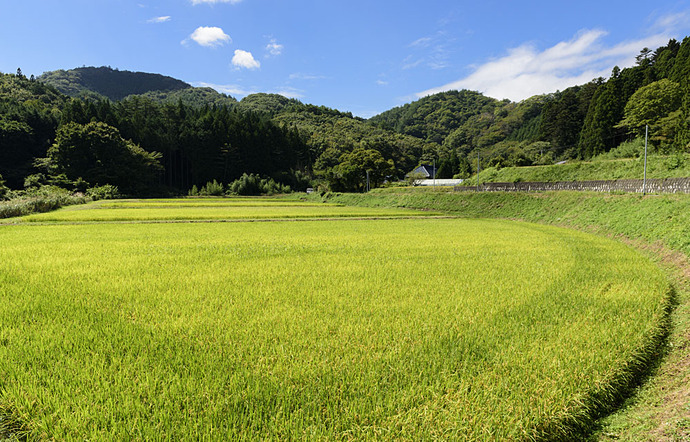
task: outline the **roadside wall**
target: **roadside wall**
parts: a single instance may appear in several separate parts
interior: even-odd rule
[[[485,183],[480,185],[478,190],[476,186],[455,186],[454,191],[501,191],[505,192],[514,191],[528,192],[533,191],[557,191],[561,190],[576,191],[621,192],[642,193],[643,179],[623,179],[617,180],[573,181],[547,182]],[[646,193],[690,193],[690,178],[669,178],[665,179],[647,179],[646,188]]]
[[[456,186],[460,185],[464,181],[461,179],[422,179],[420,180],[416,180],[414,183],[415,186],[436,186],[440,187],[449,186]]]

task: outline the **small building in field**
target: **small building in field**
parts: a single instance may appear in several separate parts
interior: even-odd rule
[[[422,164],[406,175],[406,178],[414,178],[421,179],[434,178],[437,172],[437,168],[432,165]]]

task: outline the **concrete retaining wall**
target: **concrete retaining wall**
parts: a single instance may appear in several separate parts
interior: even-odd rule
[[[621,192],[642,193],[643,179],[623,179],[621,180],[608,180],[556,182],[527,182],[505,183],[484,183],[479,186],[479,191],[556,191],[560,190],[575,191]],[[646,193],[690,193],[690,178],[668,178],[666,179],[648,179],[646,183]],[[455,186],[454,191],[477,191],[477,186]]]

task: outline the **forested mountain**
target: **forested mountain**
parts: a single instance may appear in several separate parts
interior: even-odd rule
[[[188,83],[170,77],[156,74],[113,69],[109,67],[83,67],[75,69],[47,72],[38,77],[39,81],[53,86],[63,93],[73,97],[84,97],[99,98],[106,97],[114,101],[120,100],[130,95],[141,94],[153,91],[175,91],[192,87]]]
[[[351,154],[367,156],[373,163],[366,166],[370,171],[370,175],[374,170],[385,177],[390,176],[397,178],[402,177],[424,159],[432,161],[439,147],[438,145],[409,135],[401,134],[373,125],[363,119],[327,107],[304,104],[297,100],[273,94],[253,94],[240,101],[238,108],[245,111],[249,110],[270,115],[273,121],[282,126],[294,127],[299,131],[309,148],[312,160],[312,169],[318,177],[325,179],[333,190],[352,190],[354,181],[358,183],[353,187],[363,186],[365,174],[350,170],[352,164],[348,163],[343,164],[343,158]],[[355,179],[352,173],[360,173],[359,178]]]
[[[164,172],[159,183],[169,188],[186,190],[195,185],[202,185],[211,180],[230,182],[245,173],[253,173],[271,176],[280,176],[291,171],[306,170],[311,164],[308,148],[294,128],[280,127],[268,117],[257,113],[245,112],[226,106],[191,107],[180,102],[176,104],[160,104],[144,97],[133,96],[116,103],[105,101],[85,104],[78,100],[72,100],[63,107],[61,124],[74,123],[83,125],[93,121],[103,122],[118,129],[122,137],[142,147],[149,152],[159,152]]]
[[[176,104],[180,101],[186,105],[199,108],[206,106],[234,106],[237,102],[236,98],[220,93],[209,87],[187,87],[189,88],[170,91],[159,91],[161,90],[147,92],[143,94],[134,94],[129,96],[139,95],[157,102],[165,104]]]
[[[471,117],[485,113],[493,113],[497,107],[508,102],[500,102],[476,92],[465,90],[459,91],[455,90],[425,97],[417,101],[390,110],[371,118],[370,121],[383,127],[429,141],[441,144],[448,135],[462,125]]]
[[[0,74],[0,177],[4,177],[7,186],[17,189],[23,187],[25,177],[33,173],[33,162],[35,158],[43,157],[54,139],[61,116],[61,109],[69,99],[52,87],[29,79],[20,74]]]
[[[97,101],[107,98],[113,101],[117,101],[135,95],[140,95],[159,103],[176,104],[180,101],[187,105],[200,108],[209,105],[221,106],[225,105],[232,106],[238,102],[235,98],[220,93],[209,87],[194,87],[182,81],[170,77],[157,74],[138,72],[122,71],[108,67],[83,67],[70,70],[59,70],[45,73],[38,77],[38,81],[53,86],[61,92],[72,97],[77,97]]]
[[[2,115],[9,122],[3,126],[0,153],[3,157],[1,174],[10,187],[17,189],[25,185],[55,184],[78,187],[113,184],[130,194],[143,194],[168,190],[185,192],[194,185],[200,186],[212,180],[228,183],[246,172],[271,177],[282,183],[294,186],[306,175],[320,177],[336,190],[353,190],[363,186],[365,174],[359,169],[366,167],[371,176],[381,181],[387,177],[401,177],[421,159],[425,152],[432,159],[438,148],[435,144],[370,125],[363,119],[325,107],[306,104],[277,95],[257,94],[246,97],[239,103],[229,97],[201,88],[190,88],[167,92],[149,92],[114,101],[104,98],[67,98],[51,86],[16,75],[3,75],[7,110]],[[51,93],[43,102],[53,103],[45,129],[30,114],[29,98],[33,89]],[[137,173],[122,175],[118,169],[124,164]],[[29,138],[36,134],[42,134],[40,141]],[[154,172],[158,174],[157,181],[150,178]],[[120,152],[114,157],[107,152]],[[343,162],[349,154],[350,162]],[[75,156],[69,152],[81,152]]]
[[[252,112],[243,112],[228,106],[189,106],[179,100],[174,104],[162,104],[145,97],[133,96],[117,102],[104,99],[97,101],[66,97],[49,85],[14,74],[5,74],[0,77],[0,175],[8,187],[15,189],[42,184],[55,184],[76,189],[107,184],[117,185],[126,194],[141,195],[173,191],[185,191],[195,184],[200,185],[214,179],[225,182],[232,181],[246,172],[278,177],[289,184],[296,171],[308,171],[312,162],[308,148],[295,128],[280,127],[267,116]]]
[[[438,154],[439,162],[446,165],[443,175],[460,173],[461,164],[480,157],[485,166],[504,166],[546,164],[565,159],[587,159],[610,150],[622,142],[643,134],[645,125],[649,125],[653,147],[659,151],[688,150],[690,135],[690,37],[680,43],[674,40],[654,51],[644,47],[637,58],[636,66],[622,70],[615,66],[609,79],[597,78],[589,83],[549,94],[530,98],[519,103],[493,100],[471,91],[452,91],[433,95],[383,113],[369,120],[375,124],[441,144]]]
[[[690,37],[679,42],[672,40],[654,51],[643,48],[634,67],[612,70],[611,76],[519,102],[499,101],[471,91],[452,91],[429,96],[365,120],[349,113],[272,94],[251,94],[240,101],[207,88],[193,88],[181,81],[154,74],[135,73],[104,68],[83,68],[44,74],[40,80],[28,79],[20,73],[0,75],[0,180],[13,189],[49,183],[75,188],[113,184],[132,194],[183,192],[212,180],[228,183],[244,173],[256,173],[289,185],[303,184],[305,176],[333,190],[362,190],[367,173],[374,184],[399,179],[419,164],[435,161],[439,167],[438,178],[465,177],[475,172],[478,158],[482,168],[553,163],[560,160],[587,159],[610,151],[622,143],[643,135],[648,124],[652,149],[661,152],[688,151],[690,144]],[[57,87],[76,97],[72,99],[58,92]]]

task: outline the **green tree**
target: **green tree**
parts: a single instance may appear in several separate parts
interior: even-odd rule
[[[369,183],[371,188],[377,187],[388,177],[395,173],[394,161],[390,160],[385,160],[381,153],[373,149],[356,148],[351,152],[342,155],[340,164],[332,169],[329,179],[332,189],[342,191],[365,191],[367,180],[368,173]]]
[[[92,185],[116,185],[124,194],[140,194],[146,192],[156,183],[158,174],[162,169],[158,161],[160,154],[148,152],[131,142],[123,139],[117,129],[104,123],[93,123],[84,125],[69,123],[58,130],[55,144],[48,150],[48,157],[51,165],[56,173],[64,173],[69,179],[74,181],[81,178]]]
[[[463,155],[458,157],[458,172],[452,177],[455,178],[464,179],[469,178],[472,172],[472,168],[470,163],[467,157]]]
[[[34,131],[27,123],[23,122],[3,119],[0,114],[0,171],[10,182],[10,186],[16,188],[30,170],[33,152],[29,147],[34,145]]]
[[[622,118],[625,104],[622,95],[621,70],[617,66],[613,69],[611,78],[603,85],[597,89],[591,102],[589,108],[579,140],[579,153],[581,157],[588,158],[609,150],[617,144],[617,134],[615,126]]]
[[[436,177],[440,179],[451,179],[456,174],[460,172],[460,161],[458,157],[457,153],[455,149],[451,149],[449,153],[441,158],[439,162],[439,165]]]
[[[662,46],[655,51],[652,57],[653,69],[654,69],[656,78],[661,79],[670,77],[675,63],[676,57],[680,48],[680,43],[674,39],[671,39],[666,46]]]
[[[653,51],[647,47],[644,47],[640,52],[640,53],[636,58],[637,65],[647,65],[650,63],[650,59]]]
[[[7,187],[5,187],[3,177],[2,179],[2,175],[0,175],[0,200],[4,199],[8,191]]]
[[[682,94],[680,87],[678,84],[667,79],[663,79],[640,88],[630,97],[625,107],[624,114],[624,118],[617,126],[628,128],[631,133],[637,136],[644,134],[646,125],[653,126],[658,125],[661,119],[678,110],[681,104]]]
[[[576,145],[582,127],[584,116],[580,111],[580,104],[578,96],[579,87],[569,88],[556,96],[558,97],[546,105],[542,114],[542,119],[540,129],[540,137],[543,141],[547,141],[557,148],[558,152],[563,151]]]
[[[681,85],[681,87],[687,87],[690,80],[690,37],[685,37],[680,45],[676,54],[672,69],[670,69],[670,74],[669,79]]]
[[[675,143],[678,149],[681,150],[686,151],[690,149],[690,90],[686,89],[683,95],[681,107],[677,113],[678,122],[677,123],[675,137]]]

